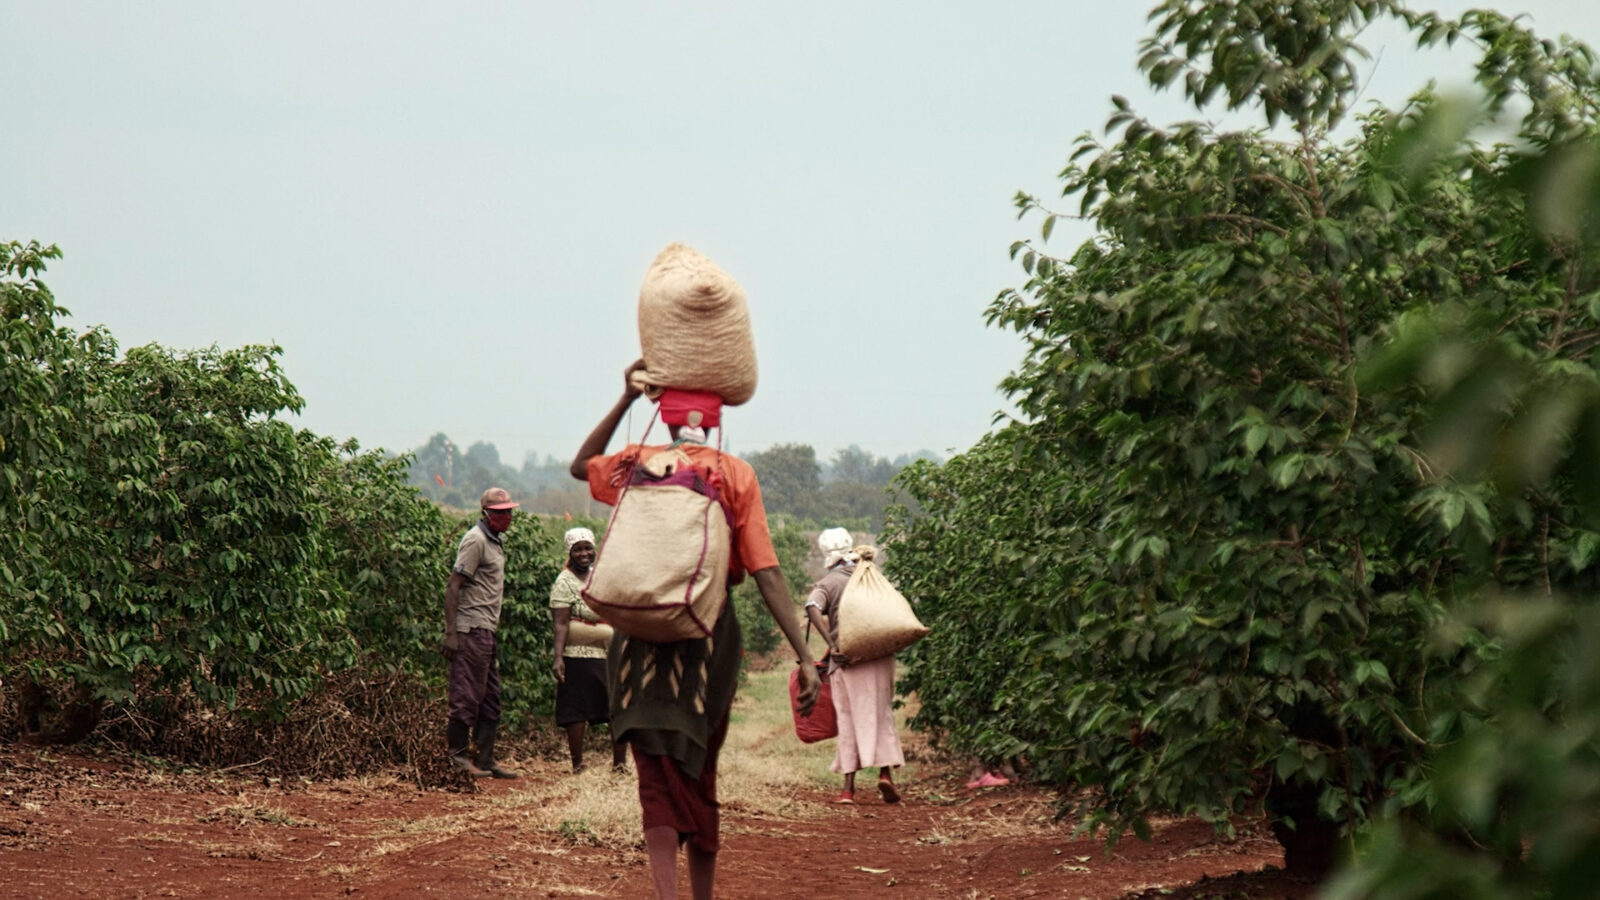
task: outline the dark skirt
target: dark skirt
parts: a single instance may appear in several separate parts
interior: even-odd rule
[[[742,634],[732,603],[726,603],[710,638],[655,645],[620,635],[613,643],[609,659],[613,706],[612,727],[617,740],[629,743],[638,776],[643,828],[670,827],[697,849],[714,854],[720,845],[720,814],[716,790],[717,760],[725,738],[742,655]]]
[[[680,843],[687,842],[703,852],[716,853],[720,846],[720,815],[716,789],[716,771],[719,754],[727,733],[729,719],[725,716],[711,731],[705,764],[699,778],[688,777],[673,758],[643,752],[636,746],[631,748],[638,779],[638,788],[644,830],[668,826],[678,832]]]
[[[568,657],[564,659],[565,681],[556,686],[556,724],[561,727],[578,723],[600,724],[610,720],[610,701],[607,686],[606,660]]]

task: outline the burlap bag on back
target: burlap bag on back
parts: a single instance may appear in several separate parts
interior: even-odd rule
[[[728,406],[742,404],[752,397],[757,383],[756,359],[745,293],[735,280],[704,256],[684,245],[675,243],[663,250],[651,265],[639,294],[638,321],[642,355],[647,367],[633,376],[634,383],[654,399],[666,387],[716,392]]]
[[[841,595],[838,617],[839,651],[858,663],[889,656],[914,643],[928,633],[929,629],[918,620],[908,601],[882,574],[870,558],[862,558]]]
[[[708,637],[724,605],[732,533],[723,507],[714,497],[694,488],[706,488],[688,469],[679,469],[689,461],[681,452],[667,450],[642,464],[616,505],[581,597],[615,629],[635,638],[661,643]]]

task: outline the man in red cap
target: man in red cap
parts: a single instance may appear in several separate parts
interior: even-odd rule
[[[725,608],[709,638],[654,644],[618,633],[608,654],[613,739],[630,744],[638,776],[644,833],[657,898],[676,898],[677,847],[687,843],[688,870],[694,897],[711,897],[719,846],[719,811],[716,796],[716,767],[737,683],[742,640],[737,615]],[[771,541],[758,482],[749,463],[705,445],[705,430],[719,426],[722,400],[715,394],[666,388],[659,398],[661,415],[678,449],[709,472],[730,515],[732,525],[728,586],[740,583],[748,572],[800,661],[801,706],[807,713],[815,702],[820,684]],[[624,372],[624,393],[581,445],[569,471],[576,479],[588,481],[593,498],[614,505],[631,467],[666,448],[633,444],[610,456],[603,453],[624,414],[642,392],[630,377],[645,364],[639,359]],[[692,675],[679,681],[659,677],[647,688],[640,682],[647,670],[669,671],[680,667]]]
[[[481,497],[482,518],[459,540],[458,553],[446,588],[445,607],[446,631],[442,649],[450,664],[448,688],[449,708],[447,743],[453,765],[477,777],[516,778],[516,773],[499,766],[494,759],[495,734],[500,716],[500,686],[496,662],[496,633],[502,605],[504,581],[504,535],[512,523],[513,509],[519,506],[503,488],[491,487]],[[469,736],[479,749],[475,761],[468,753]]]

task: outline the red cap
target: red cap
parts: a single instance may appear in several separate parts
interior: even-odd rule
[[[518,503],[512,501],[510,494],[504,489],[496,487],[491,487],[484,492],[480,500],[481,508],[488,510],[507,510],[519,507]]]
[[[660,413],[663,422],[668,425],[710,428],[719,426],[723,402],[720,396],[712,392],[686,390],[675,388],[664,388],[659,397]]]

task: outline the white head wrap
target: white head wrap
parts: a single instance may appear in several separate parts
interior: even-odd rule
[[[856,562],[858,557],[853,548],[855,543],[848,529],[835,527],[822,531],[817,540],[817,545],[825,554],[824,569],[831,568],[840,561]]]
[[[583,527],[575,527],[565,532],[564,538],[566,550],[570,553],[573,546],[577,543],[584,541],[595,544],[595,537],[593,533],[590,529]]]

